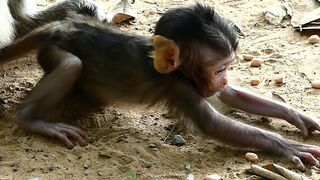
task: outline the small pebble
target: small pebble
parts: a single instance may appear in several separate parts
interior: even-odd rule
[[[253,67],[260,67],[262,63],[262,61],[260,60],[254,59],[253,61],[252,59],[250,66]]]
[[[151,148],[156,148],[156,145],[154,144],[149,144],[148,147]]]
[[[157,9],[153,8],[154,9],[149,10],[149,15],[152,15],[157,14]]]
[[[84,166],[84,169],[89,169],[90,167],[90,165],[88,164],[84,164],[83,168]]]
[[[285,81],[285,76],[278,76],[274,79],[276,84],[278,85],[282,85]]]
[[[30,173],[35,171],[37,169],[33,167],[28,167],[26,170],[26,172]]]
[[[255,57],[253,55],[249,54],[243,54],[243,59],[246,61],[250,61]]]
[[[250,83],[252,86],[256,86],[260,84],[261,81],[258,79],[254,79],[250,81]]]
[[[190,164],[185,164],[185,169],[187,174],[190,174],[192,170],[192,168]]]
[[[9,167],[12,167],[13,172],[17,172],[18,171],[20,167],[18,163],[13,163],[9,165],[11,166]]]
[[[320,41],[320,37],[317,35],[313,35],[309,37],[308,40],[310,44],[315,44],[319,42]]]
[[[146,163],[148,162],[144,163],[143,167],[149,169],[153,166],[152,165],[151,163]]]
[[[172,140],[172,144],[177,146],[181,146],[185,144],[186,144],[186,140],[180,135],[174,135],[173,139]]]
[[[51,165],[51,166],[48,167],[48,170],[51,171],[55,170],[55,167]]]
[[[264,123],[271,123],[272,121],[272,119],[267,117],[261,117],[261,121]]]
[[[252,162],[254,162],[258,161],[258,155],[254,153],[250,152],[247,152],[245,155],[246,159]]]
[[[211,174],[213,175],[208,175],[203,178],[203,180],[220,180],[224,179],[220,176],[216,174]]]
[[[315,80],[311,82],[311,87],[316,89],[320,89],[320,80]]]
[[[108,159],[112,158],[112,153],[111,153],[107,151],[100,151],[98,155],[99,157]]]
[[[270,6],[269,6],[264,10],[264,14],[265,18],[269,24],[275,25],[279,25],[284,17],[285,17],[287,13],[285,5],[279,4],[275,4]]]

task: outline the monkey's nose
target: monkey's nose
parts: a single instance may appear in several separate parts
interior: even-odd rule
[[[225,78],[222,83],[222,86],[224,90],[228,85],[228,82],[227,78]]]
[[[222,90],[226,89],[228,85],[228,83],[226,83],[222,85]]]

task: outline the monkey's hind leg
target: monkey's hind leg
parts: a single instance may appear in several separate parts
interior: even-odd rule
[[[87,145],[89,138],[81,129],[62,123],[53,123],[44,121],[44,115],[53,107],[64,99],[66,95],[72,91],[75,83],[81,72],[82,68],[82,63],[80,59],[72,54],[55,46],[45,46],[40,49],[38,55],[38,61],[45,71],[45,75],[44,75],[19,109],[17,113],[17,121],[20,126],[32,132],[59,139],[69,148],[73,148],[75,145],[73,141],[77,142],[83,146]]]

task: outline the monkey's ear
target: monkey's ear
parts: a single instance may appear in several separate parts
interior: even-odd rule
[[[176,69],[180,66],[179,52],[179,48],[177,44],[173,41],[164,37],[159,35],[158,35],[153,36],[154,53],[153,51],[154,62],[154,66],[156,70],[160,73],[169,73]]]

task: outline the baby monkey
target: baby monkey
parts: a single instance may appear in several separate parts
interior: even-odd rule
[[[69,149],[74,147],[73,140],[84,146],[88,143],[88,135],[78,128],[64,123],[54,123],[45,121],[44,116],[55,106],[63,100],[76,89],[80,89],[89,96],[105,103],[121,102],[150,105],[162,105],[170,112],[178,117],[191,120],[193,125],[206,135],[232,146],[267,151],[287,158],[296,164],[299,169],[304,170],[306,164],[319,167],[320,147],[306,144],[286,139],[275,133],[271,132],[236,121],[217,112],[208,102],[205,98],[216,94],[221,101],[233,107],[255,114],[283,119],[299,128],[305,136],[309,135],[313,131],[320,131],[319,119],[301,113],[288,106],[269,100],[235,88],[228,84],[227,75],[227,69],[234,60],[238,43],[236,33],[230,24],[210,7],[199,4],[188,7],[182,7],[167,11],[156,24],[154,36],[148,37],[140,36],[121,31],[110,26],[96,22],[66,21],[53,23],[37,29],[0,51],[0,63],[4,63],[15,59],[32,50],[38,50],[37,59],[45,73],[34,89],[30,93],[17,112],[17,123],[22,127],[32,132],[60,139]]]

